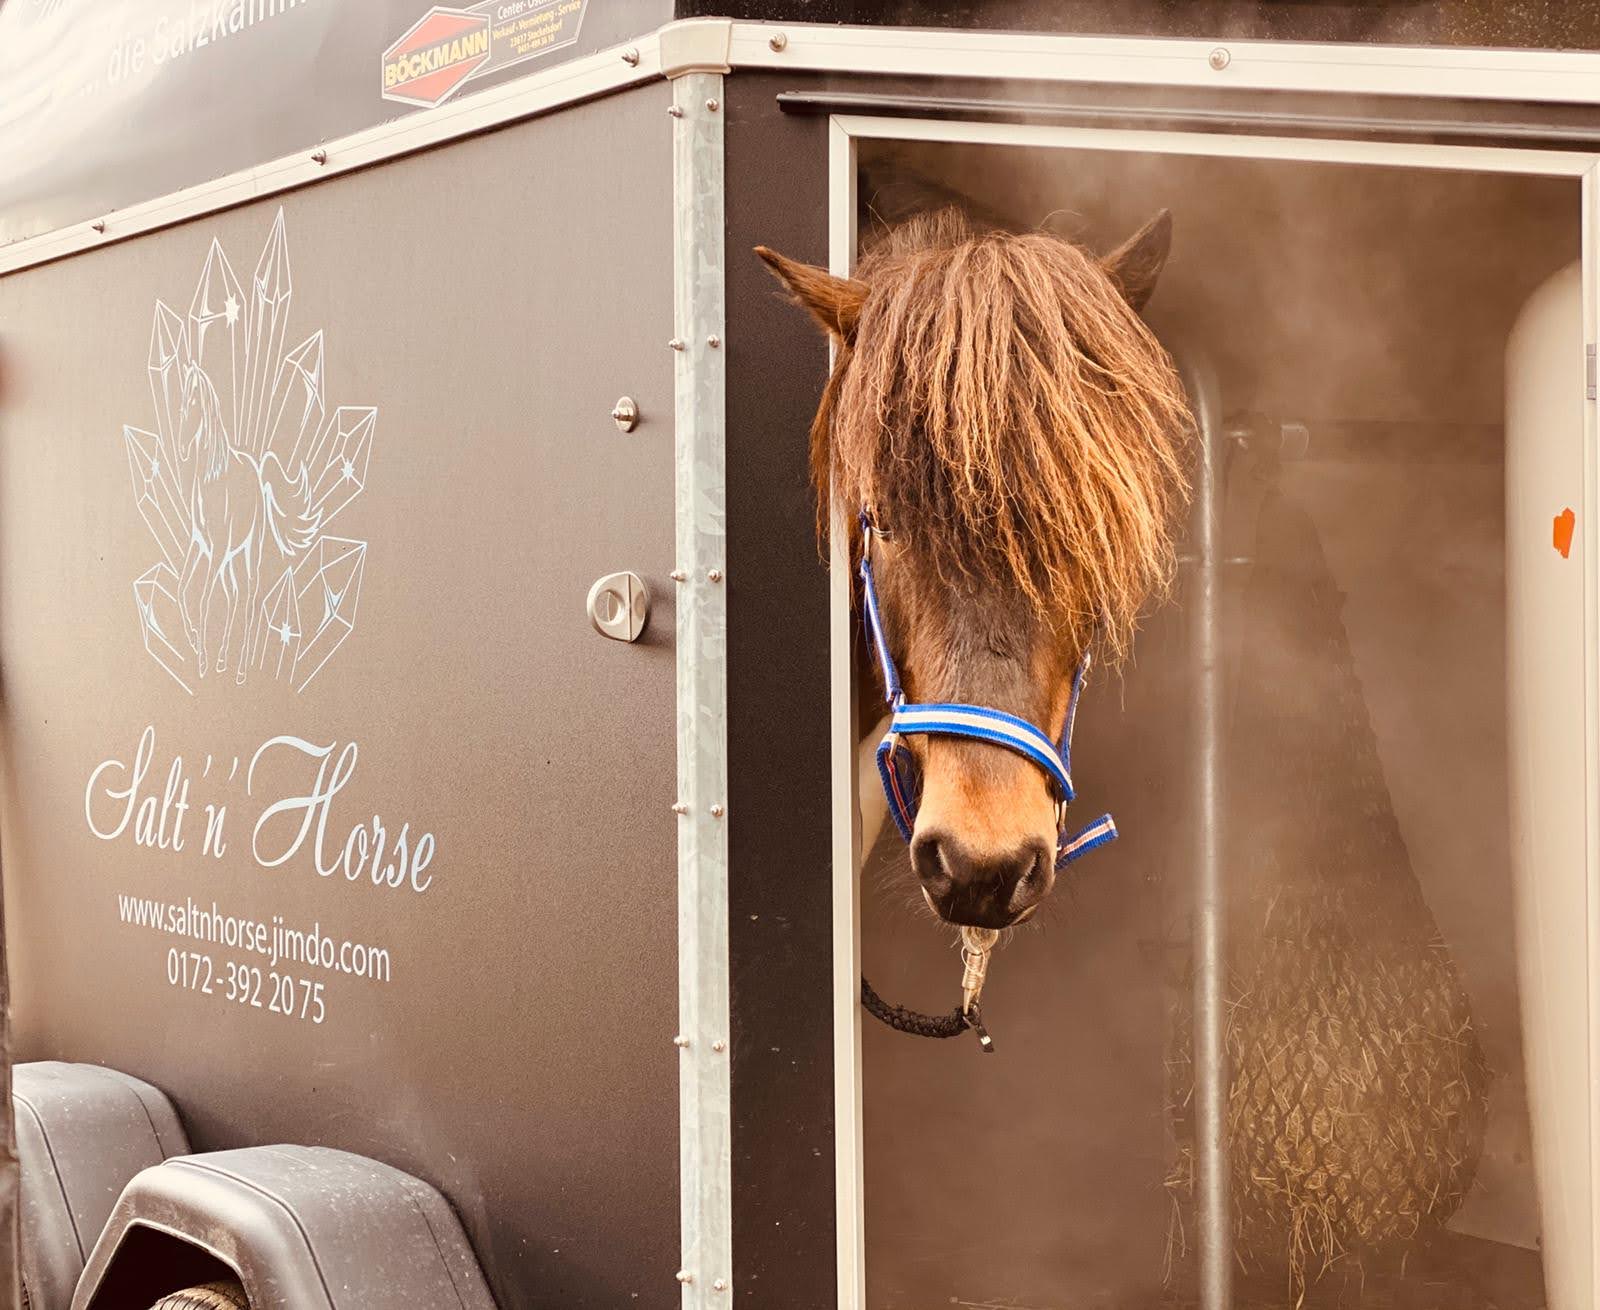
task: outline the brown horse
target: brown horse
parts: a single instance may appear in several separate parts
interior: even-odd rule
[[[864,254],[853,277],[838,277],[758,247],[758,253],[833,339],[836,358],[811,432],[811,466],[825,524],[831,494],[868,515],[884,627],[910,701],[962,702],[1003,710],[1060,737],[1079,656],[1094,644],[1114,663],[1128,652],[1141,610],[1171,579],[1175,522],[1187,498],[1186,461],[1192,426],[1180,384],[1167,354],[1138,316],[1167,257],[1171,223],[1165,211],[1103,260],[1057,235],[983,228],[947,209],[894,227]],[[1043,771],[1013,751],[965,738],[908,737],[923,782],[910,854],[925,897],[950,922],[999,926],[1025,918],[1053,887],[1058,829],[1057,800]],[[858,562],[863,538],[853,531],[850,558]]]

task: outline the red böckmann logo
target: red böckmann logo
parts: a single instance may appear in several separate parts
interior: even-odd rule
[[[435,6],[383,54],[382,96],[386,99],[422,106],[435,106],[449,97],[490,58],[489,16]]]

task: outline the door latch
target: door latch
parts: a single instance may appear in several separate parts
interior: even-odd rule
[[[629,570],[603,576],[594,583],[588,594],[587,611],[595,630],[607,638],[627,642],[635,642],[645,629],[650,609],[648,587],[638,575]]]

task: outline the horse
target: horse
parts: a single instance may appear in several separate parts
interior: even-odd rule
[[[205,677],[209,663],[208,642],[213,597],[220,591],[226,607],[216,662],[217,673],[227,672],[235,625],[240,629],[235,682],[243,684],[261,618],[260,590],[264,566],[263,551],[269,537],[285,562],[307,551],[317,534],[321,515],[308,509],[310,477],[303,462],[297,478],[291,478],[271,450],[257,458],[230,442],[217,392],[204,370],[192,364],[186,376],[183,400],[184,428],[178,451],[182,460],[193,460],[189,540],[179,586],[180,613],[197,661],[198,676]],[[237,623],[242,605],[245,621]]]
[[[1114,667],[1129,653],[1140,614],[1172,582],[1177,527],[1186,504],[1194,425],[1173,362],[1140,317],[1170,250],[1171,219],[1165,210],[1104,258],[1053,232],[1007,230],[948,207],[897,223],[865,250],[852,277],[841,277],[758,246],[756,253],[832,341],[835,359],[810,431],[810,465],[823,535],[835,502],[845,511],[853,571],[867,554],[876,584],[876,622],[910,701],[989,707],[1062,740],[1077,673],[1092,647]],[[917,735],[897,743],[912,753],[922,787],[908,835],[913,869],[927,903],[948,923],[988,928],[1008,927],[1029,917],[1054,887],[1063,797],[1047,772],[1019,752],[965,736]]]

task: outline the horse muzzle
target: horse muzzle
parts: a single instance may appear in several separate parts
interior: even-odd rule
[[[1025,843],[1015,850],[1001,855],[977,855],[966,848],[952,833],[935,831],[917,834],[912,843],[912,863],[926,900],[941,918],[953,924],[997,929],[1011,926],[1030,914],[1052,889],[1055,877],[1055,853],[1050,844],[1041,841]]]

